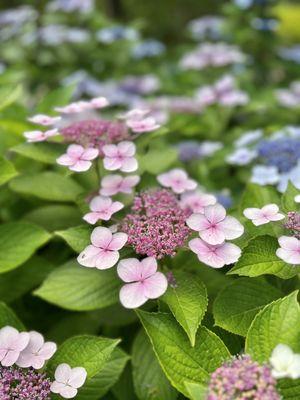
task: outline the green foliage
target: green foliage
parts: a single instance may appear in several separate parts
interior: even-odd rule
[[[59,231],[55,232],[56,235],[64,239],[69,246],[75,251],[79,253],[80,252],[90,243],[91,228],[89,226],[85,225],[80,225],[63,231]]]
[[[288,186],[282,197],[281,201],[282,209],[285,212],[294,211],[296,208],[296,204],[294,199],[296,195],[300,194],[300,192],[289,180],[288,185]]]
[[[16,315],[12,309],[8,307],[5,303],[1,302],[0,303],[0,329],[8,325],[14,327],[19,330],[25,330],[25,327]]]
[[[0,158],[0,185],[3,185],[17,175],[17,172],[14,167],[12,163],[5,159],[1,157]]]
[[[11,151],[27,158],[47,164],[55,164],[57,159],[63,152],[63,148],[61,144],[55,143],[46,143],[43,142],[39,143],[22,143],[18,145],[11,148]]]

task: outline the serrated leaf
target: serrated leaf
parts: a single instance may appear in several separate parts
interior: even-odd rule
[[[300,308],[297,299],[297,291],[281,299],[277,300],[268,305],[257,314],[252,323],[247,334],[245,348],[247,353],[251,355],[256,360],[260,362],[267,362],[274,348],[280,343],[289,345],[295,352],[300,352],[300,332],[299,328],[300,324]]]
[[[213,306],[213,313],[215,321],[215,324],[231,332],[242,336],[246,336],[249,327],[256,314],[266,305],[282,296],[282,292],[261,278],[240,278],[224,288],[219,294],[216,299]]]
[[[78,400],[98,400],[104,396],[109,390],[118,380],[129,358],[129,356],[122,350],[118,348],[115,348],[112,353],[110,358],[105,364],[101,371],[91,378],[87,380],[82,388],[76,398]]]
[[[120,282],[114,269],[105,270],[101,271],[80,266],[76,260],[71,260],[52,272],[43,283],[41,287],[36,290],[34,294],[51,303],[66,309],[77,311],[84,311],[100,309],[119,302],[118,295],[120,286]]]
[[[295,196],[299,194],[300,194],[300,192],[289,180],[287,188],[282,197],[281,202],[282,206],[282,210],[287,213],[287,212],[291,211],[295,211],[296,207],[297,209],[297,204],[294,199]]]
[[[0,225],[0,273],[9,271],[19,266],[32,256],[36,250],[47,242],[51,236],[47,231],[33,224],[22,222],[11,222]]]
[[[10,180],[18,174],[14,167],[12,163],[5,159],[1,157],[0,158],[0,185],[2,185],[9,181]]]
[[[83,188],[76,182],[72,178],[63,176],[57,173],[51,172],[42,172],[40,173],[30,174],[19,176],[10,182],[10,188],[17,193],[25,195],[31,195],[46,200],[65,202],[74,202],[79,194],[83,192]]]
[[[60,231],[55,232],[56,235],[64,239],[69,246],[75,251],[79,253],[80,252],[90,243],[90,237],[92,230],[90,226],[86,225],[80,225],[82,226],[78,226],[70,228],[66,230]]]
[[[275,275],[283,279],[288,279],[296,275],[300,272],[300,268],[286,263],[276,256],[276,251],[279,247],[278,240],[268,235],[259,236],[249,241],[248,245],[245,248],[240,258],[233,268],[227,274],[236,274],[242,276],[256,277],[261,275],[268,274]]]
[[[8,307],[5,303],[1,302],[0,303],[0,329],[8,325],[14,327],[20,331],[24,331],[25,329],[24,325],[23,324],[16,315],[12,309]]]
[[[176,282],[176,287],[169,286],[167,291],[161,299],[163,301],[167,304],[176,319],[186,332],[193,347],[195,344],[195,339],[197,330],[206,311],[208,302],[206,289],[199,276],[195,274],[195,275],[182,271],[176,271],[174,274]]]
[[[230,357],[230,353],[220,338],[203,326],[199,328],[196,339],[195,346],[191,347],[189,340],[184,332],[172,315],[160,313],[151,313],[138,311],[138,315],[150,339],[156,355],[164,372],[174,387],[188,397],[188,392],[185,386],[186,381],[197,383],[206,383],[211,372],[212,372],[221,365],[223,361]]]
[[[57,351],[47,364],[47,369],[52,376],[57,366],[62,363],[68,363],[72,368],[77,367],[83,367],[86,369],[89,380],[90,379],[101,371],[111,356],[112,352],[120,341],[119,339],[112,339],[87,335],[83,335],[79,336],[75,336],[66,340],[58,349]]]
[[[194,400],[206,400],[207,396],[207,387],[204,385],[198,384],[191,382],[185,382],[185,385],[187,390],[189,394],[189,399]]]
[[[133,379],[135,392],[140,400],[158,400],[162,399],[167,400],[174,400],[177,396],[177,392],[172,387],[166,377],[157,359],[153,350],[149,339],[144,331],[140,331],[134,341],[132,351],[132,357]]]
[[[64,148],[61,144],[55,143],[49,143],[42,142],[38,143],[22,143],[15,146],[10,149],[12,151],[18,154],[23,156],[43,163],[50,164],[55,164],[58,157],[64,153]]]

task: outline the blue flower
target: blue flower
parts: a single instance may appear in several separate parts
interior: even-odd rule
[[[139,59],[145,58],[148,57],[155,57],[161,55],[165,50],[165,45],[159,41],[153,39],[149,39],[137,44],[132,50],[132,54],[134,58]]]
[[[300,158],[300,139],[288,138],[287,137],[274,140],[265,140],[260,142],[257,149],[259,157],[264,160],[265,164],[269,166],[276,166],[279,172],[287,172],[297,165],[297,163]]]

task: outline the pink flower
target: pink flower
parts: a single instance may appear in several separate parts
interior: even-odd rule
[[[125,259],[119,262],[117,269],[119,277],[127,284],[122,287],[120,291],[120,300],[123,306],[127,308],[135,308],[139,307],[149,299],[155,299],[163,295],[167,289],[168,283],[166,277],[161,272],[157,272],[157,260],[153,257],[148,257],[140,261],[134,258]]]
[[[244,231],[244,228],[236,218],[230,216],[226,216],[226,211],[224,207],[220,204],[217,204],[206,207],[204,210],[204,214],[198,214],[200,213],[193,214],[188,218],[186,222],[189,227],[194,230],[199,232],[199,237],[209,244],[214,245],[222,244],[226,239],[230,240],[235,239],[242,235]]]
[[[79,255],[77,259],[80,264],[86,267],[95,268],[102,270],[110,268],[116,264],[119,259],[119,250],[124,246],[127,241],[127,234],[118,232],[113,235],[109,228],[102,227],[98,227],[93,230],[91,237],[91,245],[87,246]]]
[[[134,132],[140,133],[153,131],[160,128],[160,126],[153,117],[146,117],[148,118],[140,119],[130,119],[126,121],[127,126]]]
[[[269,204],[264,206],[260,209],[261,208],[246,208],[243,212],[244,216],[249,219],[252,220],[252,223],[257,226],[269,223],[271,221],[276,221],[284,219],[285,217],[284,215],[279,213],[279,207],[275,204]]]
[[[93,108],[97,109],[99,108],[103,108],[109,105],[109,104],[108,100],[104,97],[99,97],[91,99],[89,103],[92,109]]]
[[[181,169],[173,169],[165,173],[158,175],[157,179],[160,184],[165,187],[171,188],[174,193],[180,194],[186,191],[193,190],[197,187],[197,183],[194,180],[190,179],[185,171]]]
[[[53,117],[46,115],[42,114],[38,114],[28,118],[28,122],[29,121],[33,123],[42,125],[46,126],[50,126],[53,125],[61,120],[61,117],[59,116]]]
[[[214,268],[221,268],[225,265],[228,265],[236,262],[239,258],[241,254],[240,248],[234,244],[225,242],[221,244],[217,245],[211,245],[207,243],[199,238],[194,238],[189,243],[189,248],[198,256],[198,260]]]
[[[126,113],[119,116],[119,118],[129,120],[140,120],[150,113],[150,110],[144,109],[134,108]]]
[[[24,136],[27,140],[29,142],[41,142],[46,140],[50,137],[55,136],[58,134],[58,130],[56,129],[51,129],[53,130],[48,130],[44,132],[42,131],[37,130],[35,131],[30,131],[24,132]]]
[[[77,101],[79,102],[74,102],[69,104],[69,105],[62,107],[57,107],[56,106],[55,111],[65,114],[68,114],[79,113],[87,110],[92,108],[89,102],[85,101]]]
[[[112,196],[118,193],[122,193],[131,194],[132,192],[133,187],[134,187],[139,183],[140,179],[140,177],[136,175],[129,176],[125,177],[115,174],[117,175],[110,175],[106,176],[102,179],[101,184],[100,194],[104,196]]]
[[[103,152],[105,156],[103,161],[104,163],[104,168],[108,170],[120,170],[124,172],[131,172],[135,171],[138,167],[137,161],[134,157],[136,150],[134,143],[127,141],[122,141],[116,145],[112,144],[108,144],[103,146]]]
[[[43,367],[45,363],[45,361],[50,359],[56,351],[58,346],[53,342],[45,342],[43,337],[40,333],[33,331],[29,332],[30,339],[28,344],[26,348],[21,352],[19,357],[16,363],[19,367],[26,368],[32,367],[35,369],[39,369]]]
[[[294,237],[282,236],[278,239],[278,241],[280,246],[281,247],[277,249],[276,254],[278,257],[284,261],[289,264],[300,264],[300,240]]]
[[[109,197],[96,196],[98,197],[93,198],[90,204],[90,208],[92,212],[86,214],[83,218],[86,221],[91,224],[95,224],[99,219],[106,221],[110,220],[112,215],[122,209],[125,206],[121,202],[117,201],[113,202]]]
[[[205,207],[216,204],[216,198],[212,195],[199,192],[197,191],[193,191],[195,192],[190,192],[184,193],[181,197],[180,204],[183,209],[188,209],[192,211],[194,213],[198,213],[203,214],[204,212]]]
[[[90,168],[92,164],[91,160],[95,159],[99,153],[98,149],[90,148],[85,148],[80,145],[73,144],[68,146],[66,154],[64,154],[57,159],[57,163],[61,165],[68,166],[70,170],[78,172],[86,171]]]
[[[50,390],[54,393],[58,394],[63,397],[68,399],[73,398],[77,395],[78,388],[82,387],[86,379],[87,375],[85,368],[79,367],[71,368],[68,364],[64,363],[57,366],[55,373],[55,381],[51,385]]]
[[[6,326],[0,330],[0,362],[3,366],[8,367],[13,365],[17,360],[19,358],[20,352],[24,350],[28,344],[30,337],[28,333],[24,332],[19,333],[18,330],[10,326]]]

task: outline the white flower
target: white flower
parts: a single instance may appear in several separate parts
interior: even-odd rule
[[[243,147],[253,143],[254,142],[261,138],[263,133],[262,130],[258,129],[257,130],[245,132],[241,137],[234,142],[235,146],[238,147]]]
[[[250,150],[246,148],[240,148],[236,150],[226,158],[226,160],[229,164],[240,165],[244,165],[248,164],[256,158],[257,154],[255,150]]]
[[[273,166],[256,165],[252,170],[252,173],[251,182],[256,183],[260,185],[275,184],[279,182],[280,176],[277,168]]]
[[[278,344],[274,349],[269,360],[272,367],[272,373],[273,377],[277,379],[282,378],[289,378],[296,379],[300,378],[300,354],[295,354],[290,347],[284,344]]]

